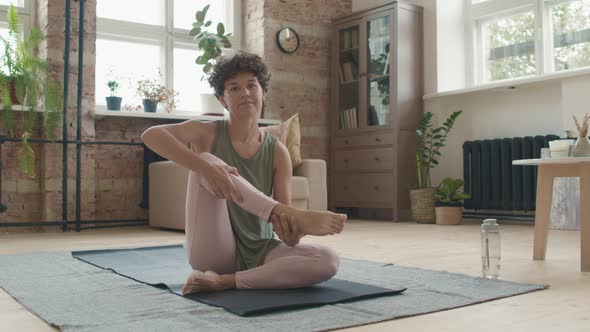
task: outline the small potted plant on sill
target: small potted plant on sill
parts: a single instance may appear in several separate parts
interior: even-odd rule
[[[410,190],[411,211],[412,217],[416,222],[423,223],[435,223],[435,196],[436,188],[431,187],[430,170],[438,164],[438,158],[441,154],[439,151],[441,147],[445,146],[446,139],[456,120],[463,111],[455,111],[444,122],[442,126],[433,129],[432,121],[432,113],[428,112],[423,115],[416,133],[418,140],[418,148],[416,154],[418,181],[418,189]]]
[[[179,94],[173,90],[168,88],[160,83],[160,80],[154,79],[137,80],[137,93],[142,99],[143,108],[145,112],[155,113],[157,110],[158,103],[165,103],[165,112],[172,113],[176,107],[175,97]]]
[[[203,53],[196,58],[195,63],[203,66],[203,73],[201,80],[206,79],[216,62],[216,58],[222,55],[222,48],[231,48],[232,44],[228,38],[232,33],[225,33],[225,28],[223,23],[217,23],[215,31],[209,31],[207,28],[213,25],[212,21],[205,19],[210,5],[206,5],[204,8],[196,12],[195,17],[196,21],[192,25],[192,29],[188,35],[193,36],[199,50]],[[201,93],[201,104],[204,109],[206,115],[216,115],[223,116],[224,112],[223,108],[213,93]]]
[[[105,97],[107,105],[107,110],[116,111],[120,111],[121,107],[122,99],[122,97],[117,96],[116,97],[119,86],[118,82],[114,80],[110,80],[107,84],[108,87],[110,92],[110,96],[106,97]]]
[[[454,179],[447,177],[441,181],[440,185],[436,190],[435,196],[437,200],[435,204],[436,216],[436,224],[441,225],[456,225],[460,224],[462,220],[463,204],[463,200],[471,197],[470,195],[462,192],[460,190],[464,183],[463,179]]]

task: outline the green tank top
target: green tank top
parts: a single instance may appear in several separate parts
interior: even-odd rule
[[[243,158],[234,150],[228,131],[228,124],[226,120],[217,120],[216,125],[216,134],[211,153],[237,169],[240,175],[260,191],[268,196],[272,195],[273,188],[274,162],[276,138],[271,135],[265,134],[261,146],[254,156],[248,159]],[[236,243],[237,256],[241,270],[250,269],[262,265],[266,256],[279,242],[273,238],[273,226],[265,220],[246,211],[231,201],[227,201],[229,216]]]

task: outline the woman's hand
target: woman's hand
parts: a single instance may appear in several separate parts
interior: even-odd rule
[[[203,175],[207,179],[210,189],[215,195],[217,197],[221,199],[230,199],[235,202],[242,202],[242,196],[232,180],[231,175],[239,176],[237,168],[225,165],[222,166],[218,165],[210,165],[212,166],[207,168]]]
[[[276,215],[278,214],[272,214],[269,221],[272,223],[275,232],[279,238],[281,240],[288,246],[293,247],[297,245],[301,237],[301,233],[298,225],[295,220],[293,216],[288,216],[284,214]]]

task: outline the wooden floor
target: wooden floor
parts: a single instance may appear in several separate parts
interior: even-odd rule
[[[590,273],[580,273],[580,237],[577,231],[550,231],[546,261],[532,261],[533,226],[504,223],[501,227],[502,237],[502,279],[514,281],[551,284],[551,289],[451,310],[401,319],[350,329],[356,331],[488,331],[492,332],[523,331],[590,331]],[[363,259],[431,269],[444,270],[478,276],[480,272],[480,244],[479,225],[468,222],[459,226],[447,226],[350,220],[342,234],[328,237],[308,237],[304,242],[322,243],[332,246],[344,257]],[[76,233],[0,234],[0,254],[9,254],[42,251],[57,251],[173,244],[182,243],[183,233],[144,228],[95,229]],[[54,329],[29,312],[0,289],[0,331],[53,331]]]

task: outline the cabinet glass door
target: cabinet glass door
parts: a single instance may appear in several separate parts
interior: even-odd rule
[[[389,125],[390,111],[390,65],[391,59],[390,16],[384,16],[367,21],[367,103],[367,127],[376,126]]]
[[[338,116],[338,128],[342,129],[359,128],[359,34],[359,25],[339,30],[339,71]]]

